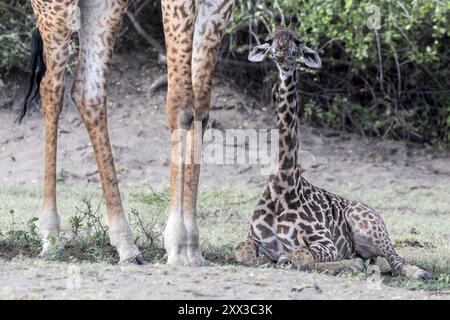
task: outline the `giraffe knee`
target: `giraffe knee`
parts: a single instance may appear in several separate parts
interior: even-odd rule
[[[71,94],[73,100],[79,109],[87,105],[100,105],[105,104],[106,100],[106,89],[105,85],[101,79],[100,80],[95,78],[81,79],[77,78],[74,82],[72,87]],[[97,78],[101,78],[100,74]]]
[[[78,109],[83,120],[85,124],[88,129],[99,126],[100,125],[106,123],[106,91],[98,89],[92,89],[88,86],[84,85],[79,81],[75,81],[71,91],[71,95],[74,102]]]
[[[43,104],[43,111],[46,116],[53,115],[58,116],[62,110],[63,105],[64,85],[64,78],[62,74],[46,73],[41,82],[40,87],[40,93]]]
[[[186,110],[179,113],[177,121],[178,123],[178,128],[184,129],[188,129],[191,127],[194,120],[194,112],[190,110]]]
[[[169,120],[168,118],[169,126],[170,130],[172,131],[180,129],[185,130],[189,130],[191,127],[194,121],[194,111],[189,108],[182,108],[184,109],[176,112],[169,112]]]
[[[195,121],[197,121],[201,122],[201,126],[203,131],[205,130],[209,120],[209,104],[208,106],[200,109],[196,109],[195,112]]]

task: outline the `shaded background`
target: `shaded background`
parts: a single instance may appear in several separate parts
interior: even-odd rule
[[[261,101],[268,101],[272,84],[276,76],[273,66],[269,62],[256,65],[247,62],[246,55],[252,46],[264,40],[273,25],[273,15],[279,12],[289,14],[295,11],[299,16],[298,32],[310,47],[317,49],[323,61],[323,67],[320,71],[303,70],[300,84],[303,112],[303,122],[314,126],[325,127],[354,132],[363,135],[378,136],[430,144],[436,147],[448,148],[450,141],[450,69],[449,22],[450,2],[442,0],[370,1],[336,0],[300,0],[282,1],[247,0],[237,2],[233,18],[222,43],[217,71],[221,76],[230,77],[243,88],[246,94],[253,95]],[[18,108],[11,97],[23,83],[28,69],[29,41],[34,22],[29,0],[0,0],[0,97],[3,101],[0,108]],[[163,67],[164,43],[159,0],[131,0],[116,46],[118,52],[132,55],[136,52],[148,51],[149,64],[160,63]],[[71,51],[76,52],[76,40]]]

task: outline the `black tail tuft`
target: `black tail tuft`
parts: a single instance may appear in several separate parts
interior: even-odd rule
[[[43,43],[41,35],[39,29],[35,28],[32,33],[31,54],[31,59],[30,63],[31,67],[31,71],[29,79],[29,85],[27,94],[21,111],[17,120],[20,124],[23,119],[27,113],[27,104],[37,96],[39,92],[40,86],[41,81],[45,74],[46,70],[43,53]]]

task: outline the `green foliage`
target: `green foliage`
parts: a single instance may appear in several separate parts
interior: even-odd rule
[[[6,78],[11,72],[18,71],[27,71],[29,66],[29,46],[32,28],[34,27],[30,2],[29,0],[9,1],[0,1],[0,85],[4,82]]]
[[[411,290],[424,290],[432,292],[437,292],[435,293],[439,294],[441,290],[445,294],[448,290],[450,283],[450,274],[440,274],[437,278],[425,282],[420,280],[413,279],[399,278],[394,278],[389,281],[388,280],[388,284],[395,287],[402,287]]]
[[[38,219],[37,217],[33,217],[27,221],[27,228],[25,229],[18,228],[13,222],[9,231],[8,230],[5,236],[6,242],[11,244],[14,247],[19,248],[18,252],[23,253],[29,251],[33,252],[37,252],[41,247],[41,240],[37,228],[36,223]],[[14,220],[14,213],[15,212],[11,211],[11,216]]]
[[[449,38],[449,19],[450,7],[445,0],[412,0],[402,1],[382,0],[374,2],[369,0],[356,1],[314,0],[239,1],[234,15],[234,19],[228,31],[231,39],[230,48],[237,55],[242,53],[244,58],[249,49],[258,41],[263,42],[273,24],[273,14],[283,13],[287,21],[291,13],[297,13],[300,22],[297,30],[308,46],[317,49],[323,61],[323,68],[315,74],[303,72],[301,79],[302,99],[304,103],[304,120],[315,125],[325,125],[347,130],[354,130],[365,133],[439,144],[450,144],[450,70],[448,66],[450,57]]]
[[[227,33],[228,55],[246,60],[247,53],[257,41],[263,42],[268,33],[273,27],[273,15],[278,12],[285,14],[287,19],[294,11],[299,17],[298,32],[309,47],[317,49],[323,61],[323,68],[317,72],[303,70],[300,84],[304,109],[303,119],[310,124],[325,126],[367,134],[404,139],[442,145],[450,145],[450,75],[449,18],[450,6],[446,0],[380,0],[375,2],[370,0],[272,0],[238,1]],[[16,71],[27,71],[31,30],[35,25],[29,0],[1,0],[0,5],[0,87],[7,83],[6,79]],[[140,13],[138,17],[145,30],[160,39],[162,35],[161,19],[146,19],[159,13],[159,0],[134,0],[131,5]],[[128,40],[124,46],[129,51],[140,42],[141,37],[125,19],[120,37]],[[274,80],[275,73],[260,72],[254,67],[249,77],[266,84]]]

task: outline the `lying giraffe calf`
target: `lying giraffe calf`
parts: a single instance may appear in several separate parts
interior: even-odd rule
[[[280,81],[273,89],[273,97],[277,110],[277,127],[279,131],[279,142],[278,169],[270,177],[264,194],[252,216],[250,229],[247,239],[236,248],[236,259],[241,263],[256,264],[290,261],[301,269],[332,270],[336,272],[351,268],[364,269],[363,259],[375,260],[377,256],[385,257],[396,274],[414,278],[428,279],[432,277],[431,273],[409,264],[397,254],[390,240],[386,226],[380,215],[373,209],[364,204],[343,198],[311,184],[301,174],[302,170],[297,161],[299,145],[298,140],[299,110],[296,86],[298,61],[301,61],[309,67],[318,68],[322,65],[317,53],[304,45],[294,30],[298,19],[294,15],[288,28],[281,28],[281,18],[276,18],[276,29],[268,38],[268,42],[253,49],[249,55],[249,61],[261,62],[269,53],[278,68]]]

